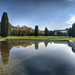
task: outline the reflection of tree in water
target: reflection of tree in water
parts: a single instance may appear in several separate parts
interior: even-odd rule
[[[49,42],[45,42],[44,43],[46,48]]]
[[[12,67],[8,64],[8,63],[10,51],[10,49],[14,47],[15,46],[21,46],[25,47],[30,46],[35,43],[33,42],[28,42],[22,41],[24,42],[19,41],[21,42],[8,41],[2,41],[1,43],[0,41],[0,46],[1,58],[4,65],[5,66],[1,65],[3,66],[0,65],[0,75],[13,75],[13,70],[12,72],[10,68]],[[21,73],[17,73],[20,71],[16,72],[15,71],[14,69],[14,75],[16,75],[20,74],[21,75]],[[7,65],[6,66],[6,64],[7,64]],[[11,72],[10,73],[10,71],[11,71]],[[25,75],[26,75],[26,74],[25,73]]]
[[[23,41],[22,42],[20,41],[14,42],[16,41],[2,41],[0,47],[1,54],[2,60],[4,65],[8,63],[9,55],[10,49],[14,47],[15,46],[21,46],[25,47],[30,46],[35,43],[35,49],[38,49],[38,41],[36,42],[29,42],[31,41],[27,42]]]
[[[12,41],[8,43],[12,46],[11,47],[17,46],[21,46],[25,47],[30,46],[34,43],[33,42],[29,42],[21,41],[23,42],[19,41],[15,41],[17,42]]]
[[[38,49],[38,41],[36,41],[35,44],[35,49]]]
[[[75,54],[75,50],[72,46],[72,50]]]
[[[3,41],[2,43],[1,41],[1,48],[0,46],[1,50],[1,55],[3,63],[5,66],[8,62],[9,56],[9,51],[11,48],[8,42],[7,41]]]

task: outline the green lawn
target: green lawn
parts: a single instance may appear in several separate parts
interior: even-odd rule
[[[31,36],[9,36],[5,39],[24,39],[37,40],[70,40],[75,41],[75,38],[74,37],[62,36],[37,36],[39,37]]]
[[[62,36],[39,36],[37,37],[33,36],[9,36],[5,38],[0,37],[0,39],[24,39],[37,40],[70,40],[75,41],[75,38],[74,37]]]
[[[5,39],[5,37],[1,37],[0,35],[0,40]]]

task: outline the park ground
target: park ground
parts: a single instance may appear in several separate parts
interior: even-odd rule
[[[21,39],[34,40],[70,40],[74,42],[75,42],[75,37],[63,36],[37,36],[39,37],[33,36],[14,36],[2,37],[0,35],[0,41],[2,41],[8,39],[8,40],[11,39]]]

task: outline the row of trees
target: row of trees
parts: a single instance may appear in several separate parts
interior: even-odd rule
[[[25,27],[27,26],[19,27],[13,27],[9,22],[9,21],[8,17],[7,12],[4,12],[1,19],[0,26],[0,35],[3,37],[7,37],[8,35],[15,36],[20,36],[29,35],[33,35],[37,36],[37,33],[42,34],[42,31],[38,31],[38,27],[37,29],[38,26],[35,27],[35,30],[31,28]],[[36,32],[36,30],[37,30],[37,31]],[[35,33],[34,34],[34,32],[35,32]]]
[[[47,36],[54,36],[55,35],[54,31],[49,31],[47,27],[45,27],[45,31],[44,29],[43,33],[41,33],[40,35]],[[38,36],[39,34],[38,32],[39,30],[38,31],[38,26],[36,24],[35,29],[35,36]],[[58,35],[62,35],[62,33],[61,32],[57,32]]]
[[[36,24],[35,29],[29,28],[25,26],[21,27],[17,26],[19,27],[13,27],[9,22],[9,21],[8,17],[7,12],[4,12],[2,16],[0,25],[1,35],[3,37],[7,37],[8,35],[13,36],[17,36],[15,35],[19,36],[32,35],[38,36],[39,35],[49,36],[53,35],[51,36],[55,35],[54,31],[49,31],[46,26],[44,31],[39,30],[38,24],[37,26]],[[74,23],[71,28],[68,29],[68,35],[74,37],[75,37],[75,23]],[[62,35],[62,33],[58,31],[57,32],[58,35]]]
[[[8,35],[13,36],[19,36],[32,35],[38,36],[39,35],[43,35],[45,33],[43,31],[39,30],[38,31],[38,26],[36,24],[35,29],[33,29],[30,27],[31,28],[24,26],[21,27],[17,26],[19,27],[14,27],[9,23],[9,19],[7,13],[8,12],[4,12],[1,19],[0,26],[0,35],[3,37],[7,37]]]
[[[35,35],[35,36],[38,36],[38,35],[45,35],[45,36],[51,35],[53,32],[51,31],[50,33],[49,30],[46,27],[44,31],[39,30],[38,25],[35,26],[35,29],[32,29],[32,28],[28,28],[29,27],[23,26],[23,27],[19,27],[19,26],[18,27],[14,27],[9,23],[9,19],[7,14],[7,12],[4,12],[1,19],[0,28],[1,29],[1,35],[2,37],[7,37],[9,34],[10,36],[25,36],[25,35]],[[50,34],[51,33],[51,34]]]

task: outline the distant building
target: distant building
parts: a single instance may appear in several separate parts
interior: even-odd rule
[[[57,36],[68,36],[68,30],[54,30],[54,35]]]

